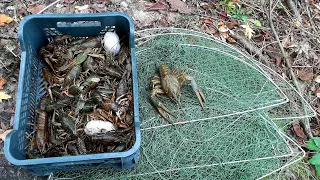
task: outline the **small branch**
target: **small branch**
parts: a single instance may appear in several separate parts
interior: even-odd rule
[[[21,58],[21,57],[15,54],[11,49],[6,46],[4,47],[13,55],[17,58]]]
[[[230,32],[230,36],[235,39],[237,40],[237,42],[241,43],[249,53],[254,54],[261,60],[261,62],[269,67],[271,66],[269,62],[269,59],[261,53],[260,49],[254,46],[243,37],[238,34],[235,32],[231,30],[228,32]]]
[[[59,0],[57,0],[53,2],[37,13],[38,14],[40,14],[44,12],[45,11],[59,2],[61,1]]]
[[[293,80],[293,82],[296,87],[296,88],[300,94],[302,94],[299,85],[298,87],[298,82],[293,71],[290,61],[287,57],[286,53],[284,49],[277,33],[274,27],[272,19],[272,0],[269,0],[269,12],[268,17],[270,25],[270,26],[277,41],[283,56],[285,60],[286,65],[288,68],[290,72],[290,74]],[[304,121],[303,126],[304,124],[304,128],[309,138],[311,138],[313,137],[310,126],[308,117]],[[304,110],[305,110],[304,104],[303,106]]]

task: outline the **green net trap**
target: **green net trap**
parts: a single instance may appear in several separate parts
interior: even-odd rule
[[[202,33],[189,30],[172,28],[142,30],[136,33],[137,64],[139,85],[139,101],[142,143],[139,163],[134,169],[121,171],[101,169],[94,169],[82,171],[55,172],[51,177],[64,179],[68,178],[85,179],[260,179],[280,170],[304,158],[305,152],[274,123],[275,120],[312,117],[315,113],[305,100],[291,85],[275,72],[229,45]],[[202,110],[189,84],[185,83],[181,90],[181,99],[182,109],[175,103],[165,96],[159,96],[159,100],[177,115],[177,118],[169,117],[179,125],[171,126],[163,119],[151,105],[148,97],[151,90],[151,78],[156,75],[160,64],[166,64],[173,68],[183,68],[183,73],[194,77],[203,90],[206,98],[205,111]]]

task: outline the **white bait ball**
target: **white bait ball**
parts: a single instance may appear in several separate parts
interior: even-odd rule
[[[109,52],[114,56],[117,55],[120,50],[120,43],[119,36],[114,32],[108,32],[106,33],[105,34],[103,40],[104,49]]]
[[[97,120],[93,120],[89,122],[88,122],[86,126],[85,127],[84,132],[85,130],[86,135],[90,135],[90,136],[99,134],[104,133],[118,129],[111,123],[112,122]]]

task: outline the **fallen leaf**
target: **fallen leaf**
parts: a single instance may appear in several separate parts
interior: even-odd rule
[[[14,19],[4,14],[0,14],[0,26],[4,26],[6,22],[7,25],[8,24],[12,22],[13,20]]]
[[[14,110],[11,108],[7,108],[9,109],[6,109],[2,112],[9,113],[14,113]]]
[[[0,139],[2,139],[2,141],[5,141],[5,139],[8,133],[9,134],[12,130],[13,129],[8,129],[10,130],[7,130],[1,134],[0,135]]]
[[[4,89],[3,88],[3,85],[6,84],[7,80],[3,78],[0,77],[0,90]]]
[[[290,38],[289,37],[285,37],[282,41],[282,44],[284,48],[286,48],[290,47],[291,43],[290,45]]]
[[[293,129],[296,135],[301,138],[305,138],[306,137],[303,131],[298,123],[293,123]]]
[[[1,121],[0,125],[2,130],[5,131],[7,130],[7,128],[3,122]]]
[[[167,19],[166,16],[162,16],[160,20],[159,21],[159,22],[162,28],[163,27],[169,27],[169,24]]]
[[[229,37],[226,38],[228,42],[233,43],[237,42],[233,39],[233,38],[229,36]]]
[[[247,20],[253,23],[253,24],[259,27],[261,27],[262,26],[260,21],[255,19],[249,19]]]
[[[227,18],[227,12],[225,11],[221,11],[219,15],[219,18],[223,20]]]
[[[267,48],[265,50],[270,57],[275,59],[280,57],[281,59],[283,56],[281,52],[280,49],[272,47],[273,46],[267,46]]]
[[[204,23],[209,24],[213,24],[212,20],[210,19],[206,19],[205,18]]]
[[[229,31],[228,26],[227,28],[223,22],[219,22],[218,25],[218,29],[220,33],[224,33]]]
[[[307,21],[303,21],[303,24],[307,26],[311,26],[311,24]]]
[[[317,110],[317,113],[320,114],[320,106]]]
[[[303,81],[307,81],[311,79],[312,79],[314,74],[311,72],[307,72],[303,70],[296,70],[296,74],[299,79]]]
[[[1,103],[3,99],[4,100],[12,98],[11,96],[4,93],[5,92],[0,92],[0,101]]]
[[[218,32],[215,28],[211,27],[209,27],[205,24],[204,23],[201,27],[201,29],[205,31],[209,34],[214,35]]]
[[[235,26],[238,26],[238,23],[236,22],[230,22],[225,25],[230,29],[234,29]]]
[[[317,97],[320,98],[320,88],[318,88],[316,94]]]
[[[264,36],[266,38],[268,38],[270,34],[269,32],[266,32]]]
[[[248,24],[246,25],[241,25],[241,27],[245,29],[245,35],[249,38],[247,39],[251,39],[253,35],[254,33],[255,35],[255,33],[249,25]]]
[[[315,82],[320,83],[320,75],[318,75],[314,80]]]
[[[228,36],[229,36],[227,32],[221,32],[219,33],[221,38],[221,39],[225,41]]]
[[[167,10],[169,8],[168,5],[162,2],[158,1],[159,2],[154,3],[146,8],[147,11],[164,10]]]
[[[41,11],[44,7],[42,5],[36,4],[29,4],[27,10],[29,12],[33,14],[36,14]]]
[[[301,25],[300,21],[297,20],[295,24],[297,26],[295,27],[300,27]]]
[[[178,10],[178,12],[187,14],[190,13],[191,13],[191,9],[188,8],[186,3],[180,0],[166,0],[170,5],[172,9],[177,10]]]

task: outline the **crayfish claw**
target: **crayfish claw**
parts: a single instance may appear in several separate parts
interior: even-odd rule
[[[161,109],[159,106],[157,109],[160,115],[167,121],[171,124],[173,125],[174,123],[165,115],[164,111],[165,111],[175,117],[175,115],[173,113],[163,106],[165,109]]]
[[[206,100],[201,88],[199,86],[195,79],[191,76],[185,76],[185,79],[191,82],[191,84],[192,88],[195,93],[200,104],[203,110],[205,111],[204,104],[206,101]]]
[[[171,115],[176,118],[176,115],[170,111],[166,106],[165,108],[165,105],[160,102],[155,95],[156,93],[162,91],[159,89],[154,89],[151,94],[150,97],[151,104],[155,107],[161,116],[171,124],[173,124],[173,123],[165,114],[165,112]]]

